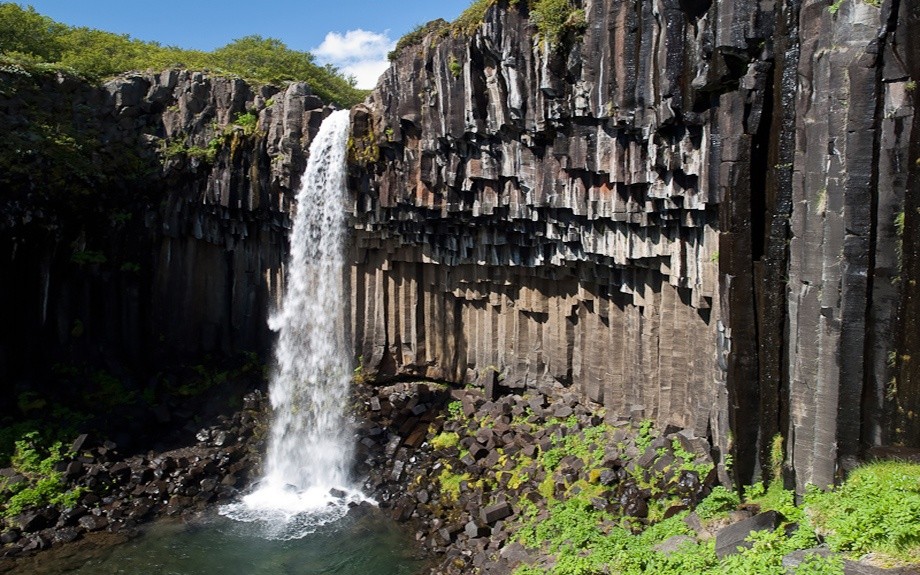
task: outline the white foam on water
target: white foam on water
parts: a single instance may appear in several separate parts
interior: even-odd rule
[[[270,317],[269,326],[279,334],[275,350],[276,367],[270,383],[269,396],[273,410],[264,476],[255,490],[237,503],[225,506],[220,513],[238,521],[262,523],[267,537],[281,539],[300,538],[345,515],[351,505],[366,498],[350,483],[348,472],[352,455],[352,435],[345,415],[351,378],[350,353],[345,341],[344,286],[346,223],[345,159],[350,115],[346,109],[327,116],[311,145],[308,163],[297,199],[297,212],[293,226],[285,292],[280,309]]]

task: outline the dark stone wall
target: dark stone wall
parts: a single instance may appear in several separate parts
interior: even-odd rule
[[[240,80],[176,70],[155,74],[128,74],[98,86],[55,73],[39,74],[13,69],[0,73],[0,123],[9,137],[3,145],[3,195],[0,201],[0,307],[4,319],[0,337],[0,376],[14,393],[48,380],[49,368],[76,365],[97,367],[122,376],[152,373],[183,363],[194,364],[247,351],[265,354],[273,341],[265,318],[281,290],[292,206],[310,140],[327,110],[303,83],[284,88],[253,87]],[[256,125],[234,125],[243,113],[258,117]]]
[[[920,277],[920,114],[914,113],[912,117],[904,116],[889,132],[888,148],[902,148],[905,142],[910,142],[906,154],[902,152],[890,159],[903,162],[895,165],[901,168],[898,172],[902,179],[898,183],[906,182],[903,208],[904,220],[900,258],[900,280],[897,285],[900,290],[900,327],[895,355],[890,359],[894,371],[888,393],[891,402],[884,405],[890,409],[894,425],[884,432],[892,441],[916,444],[920,435],[920,356],[917,352],[920,348],[920,289],[917,282]],[[900,77],[914,79],[913,89],[904,93],[903,97],[916,109],[920,108],[920,88],[916,83],[920,77],[920,37],[914,32],[920,28],[920,4],[905,1],[900,3],[897,14],[903,25],[898,27],[895,35],[899,56],[905,65]]]
[[[916,444],[920,435],[903,433],[917,396],[891,383],[908,377],[911,343],[895,344],[912,330],[898,319],[898,305],[910,309],[911,212],[903,238],[895,223],[906,208],[911,151],[916,56],[907,40],[910,3],[844,1],[833,14],[825,2],[648,2],[584,1],[587,29],[570,32],[554,47],[540,40],[524,6],[494,6],[471,37],[440,34],[402,52],[366,104],[354,112],[352,334],[366,367],[384,376],[420,375],[503,388],[570,386],[605,408],[610,419],[650,419],[707,434],[721,454],[733,453],[735,478],[747,482],[763,473],[773,435],[784,435],[787,467],[796,485],[833,483],[841,464],[871,446],[898,441]]]

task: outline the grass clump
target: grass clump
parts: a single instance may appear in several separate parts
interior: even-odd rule
[[[451,29],[456,34],[463,34],[470,35],[475,32],[484,21],[486,13],[495,0],[475,0],[455,21],[451,23]]]
[[[879,462],[856,469],[844,484],[834,491],[822,492],[813,490],[806,495],[806,512],[810,520],[832,549],[855,555],[873,552],[880,552],[905,562],[920,562],[920,465],[902,462]]]
[[[458,474],[453,472],[449,465],[445,467],[438,476],[437,479],[440,491],[454,500],[458,499],[460,495],[460,484],[465,481],[468,482],[472,479],[469,473]]]
[[[550,45],[555,46],[559,45],[564,36],[569,32],[580,33],[586,29],[587,24],[584,10],[576,8],[569,0],[535,0],[532,4],[531,17],[541,37],[548,41]]]
[[[432,447],[438,450],[442,450],[457,446],[460,439],[458,434],[454,432],[441,432],[440,434],[434,437],[431,441]]]

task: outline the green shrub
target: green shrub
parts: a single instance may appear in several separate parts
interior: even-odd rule
[[[453,77],[458,78],[461,74],[463,68],[459,61],[455,56],[451,55],[449,58],[448,67]]]
[[[462,420],[464,416],[462,407],[462,403],[459,401],[451,401],[447,406],[448,417],[449,419],[458,421]]]
[[[32,431],[24,434],[15,444],[15,450],[11,460],[13,467],[26,478],[26,482],[21,483],[14,487],[12,496],[5,502],[0,501],[3,517],[10,518],[22,513],[25,508],[50,504],[66,506],[74,506],[84,491],[80,488],[68,490],[62,474],[54,470],[55,466],[62,460],[64,451],[61,442],[54,442],[50,447],[44,448],[39,432]]]
[[[255,134],[258,124],[258,116],[250,112],[239,114],[233,122],[233,124],[242,128],[245,135],[250,136]]]
[[[700,518],[704,520],[711,519],[735,509],[740,503],[740,499],[736,493],[720,485],[713,488],[712,492],[697,506],[696,511]]]

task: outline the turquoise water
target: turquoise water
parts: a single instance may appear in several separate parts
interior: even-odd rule
[[[415,546],[408,533],[376,509],[352,514],[301,539],[285,541],[269,540],[262,537],[257,524],[239,523],[217,515],[205,517],[192,522],[161,522],[154,524],[141,536],[128,542],[110,547],[101,554],[97,551],[83,561],[73,557],[57,565],[49,554],[22,573],[62,573],[85,575],[312,575],[326,574],[347,575],[415,575],[425,571],[425,563],[418,557]]]

